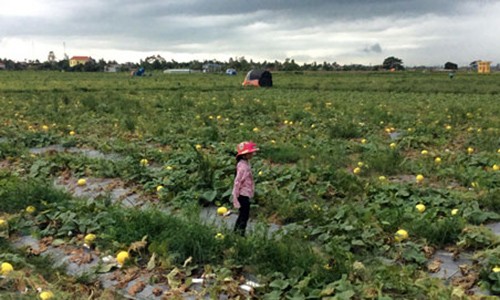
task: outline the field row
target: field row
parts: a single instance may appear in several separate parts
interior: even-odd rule
[[[500,194],[500,126],[496,76],[459,75],[452,81],[440,74],[330,74],[317,75],[277,74],[275,89],[242,89],[236,79],[217,76],[157,76],[131,79],[101,74],[16,73],[2,76],[0,150],[2,161],[2,211],[11,226],[11,234],[33,230],[37,236],[61,239],[70,244],[79,244],[88,233],[96,234],[99,253],[112,255],[147,237],[147,246],[137,252],[130,252],[132,259],[127,266],[145,269],[153,257],[158,260],[153,272],[160,277],[178,267],[188,279],[203,274],[209,264],[219,278],[231,277],[236,283],[243,272],[258,275],[262,288],[255,290],[256,296],[268,299],[337,297],[372,298],[379,296],[416,299],[422,296],[449,298],[458,291],[424,273],[437,270],[430,259],[437,249],[451,248],[456,254],[474,251],[477,262],[456,283],[465,294],[480,282],[483,288],[494,294],[500,291],[499,238],[485,225],[499,220]],[[251,218],[261,224],[272,223],[284,226],[275,234],[257,230],[245,239],[204,223],[199,217],[200,205],[215,210],[220,206],[231,207],[230,195],[234,173],[235,144],[243,140],[254,140],[261,150],[251,163],[257,186]],[[50,188],[55,177],[70,178],[74,185],[79,179],[113,178],[122,183],[115,188],[131,187],[140,190],[147,202],[178,213],[172,215],[123,207],[101,197],[80,201]],[[210,292],[239,294],[232,284],[220,282]],[[23,88],[21,79],[33,79],[32,87]],[[188,270],[180,267],[190,256],[193,264]],[[37,214],[22,213],[29,206],[33,206]],[[51,152],[38,151],[45,146],[53,147]],[[62,296],[68,288],[56,286]],[[66,238],[69,230],[74,238]]]

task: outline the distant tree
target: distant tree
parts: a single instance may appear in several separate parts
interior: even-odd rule
[[[273,64],[274,64],[274,70],[277,71],[281,71],[282,69],[282,63],[277,60],[275,60]]]
[[[388,57],[384,60],[382,65],[385,70],[395,69],[398,70],[404,70],[403,63],[402,59],[391,56],[392,57]]]
[[[100,58],[96,65],[95,71],[99,72],[103,72],[107,64],[105,60],[101,58],[101,60]]]
[[[333,71],[334,68],[333,67],[331,64],[325,61],[324,61],[322,65],[320,66],[321,70],[326,71]]]
[[[24,62],[16,62],[10,59],[4,58],[6,59],[1,60],[5,65],[5,69],[8,70],[23,70],[27,69],[27,64]]]
[[[83,65],[83,71],[86,72],[94,72],[98,71],[98,65],[95,60],[91,58]]]
[[[152,63],[152,68],[155,70],[161,70],[165,68],[166,62],[163,60],[164,61],[156,60]]]
[[[69,66],[69,59],[65,58],[66,59],[61,60],[56,63],[57,67],[57,69],[65,71],[69,71],[71,68]]]
[[[283,64],[283,71],[295,71],[300,70],[300,66],[292,59],[286,58],[284,63]]]
[[[197,60],[196,60],[189,62],[189,68],[192,70],[202,70],[203,64],[203,63]]]
[[[249,63],[245,58],[246,57],[242,56],[238,58],[238,62],[242,71],[247,71],[251,69],[252,67]]]
[[[56,63],[54,62],[44,61],[46,62],[42,62],[39,66],[38,64],[37,70],[58,70],[58,67]]]
[[[274,62],[270,62],[264,61],[263,66],[263,68],[268,69],[272,71],[276,70],[276,64]]]
[[[144,61],[142,59],[141,62],[141,66],[145,67],[146,70],[161,70],[166,68],[167,64],[166,60],[162,56],[158,55],[154,55],[146,57]]]
[[[165,68],[166,69],[173,69],[178,68],[179,63],[176,61],[172,59],[171,61],[167,62],[166,61]]]

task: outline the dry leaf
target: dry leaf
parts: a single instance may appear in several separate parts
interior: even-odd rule
[[[455,261],[459,259],[460,257],[460,248],[455,246],[450,246],[445,249],[449,252],[452,253],[452,259]]]
[[[50,235],[49,237],[45,237],[40,240],[38,249],[36,249],[30,248],[30,254],[37,256],[46,251],[47,251],[48,248],[52,243],[54,239]]]
[[[153,253],[150,259],[147,264],[147,268],[145,268],[149,271],[153,270],[154,269],[156,265],[155,266],[156,253]]]
[[[472,272],[469,275],[461,277],[454,277],[452,280],[452,285],[454,286],[458,286],[464,289],[464,290],[468,290],[472,288],[476,283],[478,279],[478,275],[476,273]]]
[[[49,237],[45,237],[40,240],[39,243],[40,246],[44,245],[47,246],[51,245],[54,239],[52,236],[47,236]]]
[[[83,254],[76,256],[70,258],[70,261],[79,264],[77,265],[87,264],[93,261],[93,258],[91,254],[89,253],[83,253]]]
[[[71,252],[72,256],[69,259],[69,261],[75,263],[79,265],[79,266],[83,264],[87,264],[93,261],[93,258],[91,253],[88,253],[82,249],[78,249]]]
[[[169,290],[164,293],[162,298],[160,299],[165,300],[183,299],[184,299],[181,291],[180,291],[176,289],[172,289],[174,290]]]
[[[462,264],[458,266],[460,267],[459,268],[462,275],[464,276],[468,275],[472,267],[472,266],[466,264]]]
[[[192,262],[192,257],[191,256],[187,259],[186,259],[183,265],[184,268],[190,263]]]
[[[177,268],[175,268],[166,276],[169,285],[171,289],[176,289],[180,286],[181,282],[178,278],[177,278],[180,272],[181,271]]]
[[[130,251],[138,252],[143,249],[146,248],[147,244],[147,237],[148,237],[147,235],[143,237],[141,241],[134,242],[130,245],[129,250]]]
[[[426,258],[430,259],[433,255],[435,253],[435,249],[433,247],[429,246],[425,246],[424,245],[423,250],[425,254]]]
[[[438,259],[435,259],[435,260],[428,264],[427,267],[428,271],[432,273],[435,273],[439,271],[441,267],[442,261]]]
[[[163,292],[164,291],[160,288],[157,287],[153,289],[152,294],[156,296],[157,297],[161,296]]]
[[[37,249],[29,248],[28,252],[29,252],[30,255],[39,256],[42,252],[41,250]]]
[[[21,293],[25,293],[27,288],[26,284],[24,280],[20,280],[16,282],[16,289]]]
[[[42,275],[37,275],[37,277],[42,284],[46,286],[50,285],[49,284]]]
[[[165,300],[170,300],[177,299],[182,300],[180,299],[185,299],[185,294],[188,289],[188,286],[184,284],[178,288],[172,289],[170,289],[164,292],[163,297],[160,299]]]
[[[128,283],[133,280],[137,278],[140,270],[137,268],[131,268],[127,269],[124,275],[120,278],[119,277],[119,281],[117,285],[118,288],[125,288]]]
[[[109,280],[114,281],[118,281],[119,276],[120,278],[121,272],[118,268],[116,271],[111,274],[108,278]]]
[[[130,289],[129,287],[128,293],[133,296],[140,292],[145,288],[146,284],[142,281],[137,281]]]

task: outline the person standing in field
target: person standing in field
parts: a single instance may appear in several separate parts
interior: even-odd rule
[[[233,191],[232,189],[233,204],[235,208],[239,209],[239,214],[235,224],[234,231],[244,236],[250,212],[250,199],[253,198],[255,187],[250,163],[249,162],[258,149],[255,143],[246,141],[237,145],[236,166],[236,175],[234,180]]]

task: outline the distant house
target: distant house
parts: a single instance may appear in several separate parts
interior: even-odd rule
[[[216,73],[221,72],[222,68],[223,67],[219,64],[213,63],[206,63],[208,64],[204,64],[202,68],[203,73]]]
[[[163,73],[168,74],[189,74],[193,72],[191,69],[167,69],[163,71]]]
[[[458,65],[454,63],[450,62],[446,62],[444,66],[445,69],[448,70],[456,70],[458,69]]]
[[[0,70],[5,70],[6,68],[6,67],[5,63],[1,62],[0,63]]]
[[[106,65],[104,68],[104,72],[110,72],[114,73],[118,72],[121,68],[122,67],[118,64],[109,64],[111,65]]]
[[[484,73],[486,74],[491,72],[490,65],[491,67],[491,61],[478,61],[478,73]]]
[[[491,61],[486,61],[476,60],[478,61],[473,61],[470,65],[471,68],[481,74],[487,74],[491,72]]]
[[[91,57],[85,56],[74,56],[70,58],[69,62],[69,66],[72,67],[77,66],[75,65],[81,64],[83,65],[91,60]]]

